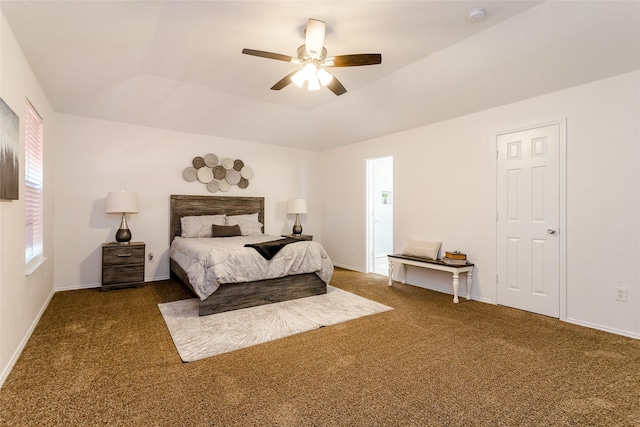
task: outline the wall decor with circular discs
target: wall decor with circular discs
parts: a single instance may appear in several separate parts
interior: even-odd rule
[[[235,184],[242,189],[248,188],[249,181],[253,176],[253,170],[249,167],[245,165],[243,161],[238,159],[234,160],[227,158],[220,159],[214,154],[209,153],[203,157],[195,157],[192,161],[192,165],[184,169],[182,174],[184,179],[189,182],[195,182],[196,180],[206,185],[208,191],[212,193],[219,191],[226,192]]]

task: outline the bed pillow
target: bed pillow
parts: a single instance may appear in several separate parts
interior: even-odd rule
[[[188,216],[181,218],[181,237],[195,238],[212,237],[212,224],[221,225],[226,225],[226,215],[204,215],[202,216]]]
[[[248,214],[234,215],[230,215],[226,217],[228,218],[243,219],[248,220],[259,221],[259,215],[256,211],[256,213]]]
[[[220,225],[212,224],[212,237],[226,237],[241,236],[241,231],[239,225]]]
[[[430,242],[408,239],[405,247],[402,252],[403,255],[419,257],[433,260],[437,259],[438,252],[441,246],[441,242]]]
[[[226,225],[229,226],[234,225],[238,225],[240,228],[242,236],[251,235],[262,234],[262,228],[263,224],[258,221],[246,219],[235,217],[227,217]]]

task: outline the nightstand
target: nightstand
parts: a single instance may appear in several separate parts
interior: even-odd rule
[[[132,242],[127,245],[115,243],[102,244],[102,291],[133,286],[137,287],[144,286],[145,254],[145,242]]]
[[[301,240],[312,241],[313,239],[313,235],[307,235],[303,234],[299,235],[288,234],[286,235],[281,235],[281,237],[293,238]]]

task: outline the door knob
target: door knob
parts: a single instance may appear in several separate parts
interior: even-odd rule
[[[547,233],[552,235],[556,233],[556,229],[552,227],[550,227],[547,229]]]

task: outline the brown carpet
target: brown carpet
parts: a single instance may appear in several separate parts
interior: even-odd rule
[[[640,426],[640,341],[581,327],[520,311],[462,299],[459,305],[452,304],[451,296],[397,283],[389,289],[384,277],[336,269],[332,285],[396,308],[389,311],[183,365],[156,304],[191,297],[181,286],[170,281],[149,283],[143,288],[112,291],[85,290],[56,293],[0,394],[0,424],[8,426],[240,426],[263,425],[294,426]]]

